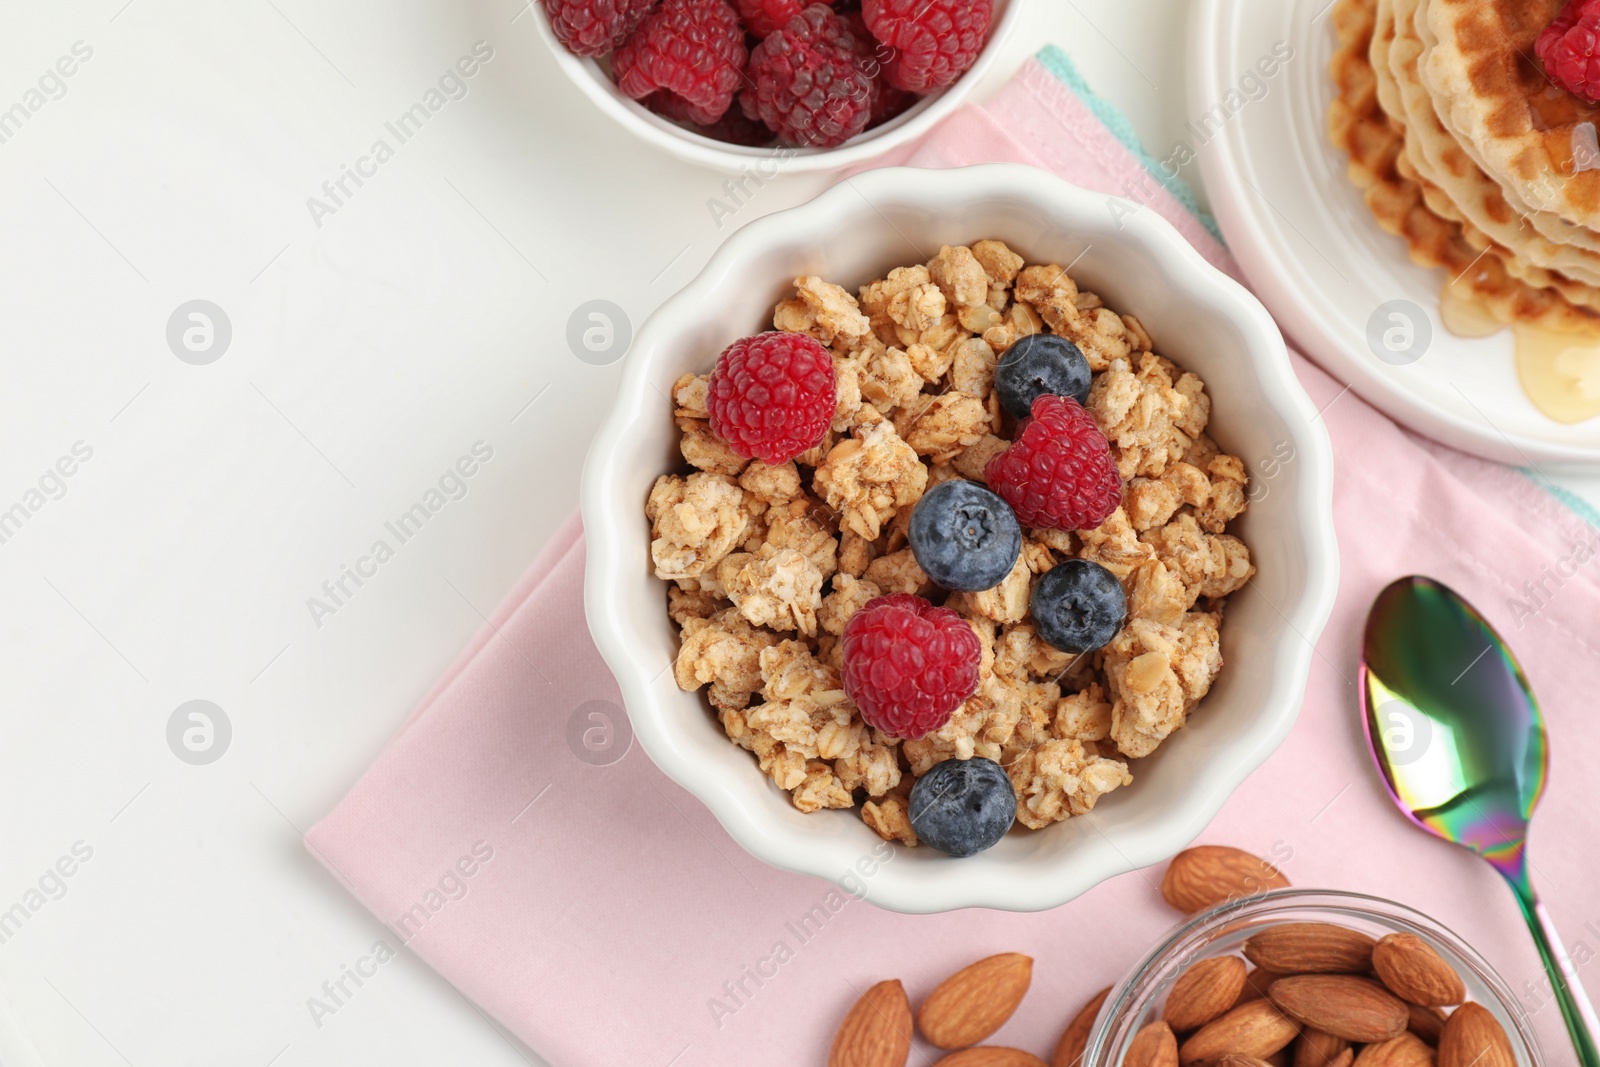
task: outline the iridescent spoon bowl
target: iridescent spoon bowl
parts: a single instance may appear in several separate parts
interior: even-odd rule
[[[1365,731],[1375,762],[1394,802],[1407,817],[1428,832],[1478,853],[1496,869],[1512,889],[1543,960],[1581,1067],[1600,1067],[1600,1023],[1580,984],[1574,967],[1532,885],[1527,855],[1527,827],[1545,785],[1548,766],[1546,735],[1542,714],[1518,661],[1494,629],[1472,606],[1443,584],[1414,575],[1392,583],[1375,599],[1365,629],[1359,687]]]

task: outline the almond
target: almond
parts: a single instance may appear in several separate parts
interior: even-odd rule
[[[1446,1016],[1439,1008],[1408,1003],[1409,1016],[1408,1029],[1431,1045],[1437,1045]]]
[[[1475,1003],[1464,1003],[1445,1020],[1440,1037],[1437,1059],[1438,1067],[1515,1067],[1517,1062],[1509,1039],[1500,1023],[1487,1009]]]
[[[1265,860],[1238,849],[1222,846],[1198,846],[1179,853],[1171,862],[1161,884],[1162,897],[1172,906],[1185,914],[1193,914],[1230,900],[1290,886],[1289,882],[1278,869]]]
[[[1148,1024],[1138,1031],[1130,1042],[1121,1062],[1122,1067],[1179,1067],[1177,1040],[1171,1027],[1165,1021],[1157,1021]]]
[[[1307,1028],[1302,1031],[1295,1047],[1294,1067],[1331,1067],[1350,1046],[1345,1039],[1314,1028]]]
[[[1246,976],[1245,984],[1235,1004],[1237,1006],[1253,1000],[1264,999],[1271,984],[1279,978],[1287,976],[1257,967],[1251,969]]]
[[[1289,1045],[1299,1033],[1299,1025],[1282,1014],[1268,1000],[1259,1000],[1234,1008],[1224,1015],[1208,1024],[1182,1044],[1179,1052],[1180,1062],[1185,1065],[1216,1059],[1231,1052],[1264,1059]]]
[[[1354,1048],[1346,1048],[1340,1055],[1331,1062],[1330,1067],[1352,1067],[1354,1054]]]
[[[1406,1032],[1395,1038],[1365,1046],[1353,1062],[1361,1067],[1435,1067],[1435,1051],[1414,1034]]]
[[[1252,1056],[1240,1054],[1229,1054],[1214,1062],[1217,1067],[1274,1067],[1269,1061]]]
[[[977,1046],[958,1051],[939,1059],[934,1067],[1046,1067],[1043,1061],[1029,1052],[1013,1048],[994,1046]]]
[[[1285,1014],[1309,1027],[1358,1043],[1384,1041],[1404,1033],[1409,1019],[1407,1006],[1378,983],[1365,978],[1339,974],[1309,974],[1282,978],[1269,988],[1269,1000]]]
[[[1070,1022],[1057,1043],[1051,1062],[1051,1067],[1079,1067],[1089,1037],[1100,1010],[1112,989],[1107,986],[1092,997]]]
[[[1258,967],[1286,975],[1300,975],[1312,973],[1366,974],[1371,968],[1374,939],[1351,929],[1327,923],[1287,923],[1266,928],[1252,935],[1243,946],[1244,955]]]
[[[1002,953],[978,961],[948,977],[924,1000],[917,1012],[917,1026],[931,1044],[943,1049],[957,1049],[976,1044],[992,1034],[1008,1020],[1028,990],[1031,980],[1032,957],[1017,953]]]
[[[1400,998],[1411,1003],[1429,1006],[1455,1005],[1465,1000],[1465,989],[1461,977],[1430,945],[1414,934],[1396,933],[1383,937],[1373,949],[1373,967],[1384,984]]]
[[[1247,967],[1238,957],[1222,956],[1201,961],[1188,968],[1175,982],[1168,996],[1162,1016],[1174,1031],[1183,1032],[1197,1029],[1223,1014],[1237,1002],[1245,985]]]
[[[899,980],[887,980],[874,985],[850,1009],[835,1036],[828,1060],[828,1067],[904,1067],[908,1058],[912,1034],[912,1018],[908,999]]]

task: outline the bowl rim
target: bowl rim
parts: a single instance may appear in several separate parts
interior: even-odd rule
[[[1519,1003],[1499,972],[1466,939],[1437,919],[1406,903],[1357,891],[1288,886],[1224,902],[1183,921],[1161,938],[1110,990],[1096,1018],[1081,1060],[1082,1067],[1096,1067],[1105,1056],[1108,1031],[1147,981],[1149,972],[1196,934],[1227,922],[1288,907],[1333,913],[1356,912],[1441,944],[1470,965],[1497,1000],[1498,1005],[1535,1067],[1545,1063],[1543,1050],[1526,1014],[1516,1010]]]
[[[942,91],[924,98],[903,114],[834,148],[751,147],[727,144],[699,135],[653,112],[619,92],[609,78],[599,73],[596,58],[573,55],[555,36],[540,0],[532,2],[538,32],[566,76],[602,111],[635,136],[683,160],[716,169],[736,171],[778,159],[779,173],[802,174],[841,169],[870,161],[920,137],[958,107],[993,68],[1030,0],[995,0],[1004,6],[991,26],[989,38],[971,67]]]
[[[875,212],[885,202],[963,204],[1010,197],[1048,206],[1076,218],[1103,217],[1116,198],[1078,188],[1040,169],[1017,164],[986,164],[946,170],[883,168],[855,176],[804,204],[759,218],[732,234],[695,279],[660,306],[641,327],[626,358],[616,400],[589,453],[582,480],[582,513],[587,540],[585,610],[596,646],[615,675],[637,737],[658,768],[704,803],[742,848],[772,866],[837,881],[849,869],[837,843],[766,822],[717,775],[710,775],[682,749],[667,716],[658,712],[652,690],[665,672],[655,673],[630,651],[641,646],[639,625],[626,612],[625,584],[655,575],[623,555],[622,530],[642,520],[642,501],[617,499],[622,443],[657,395],[647,369],[681,317],[713,302],[720,288],[741,276],[740,262],[774,243],[814,239],[864,204]],[[1267,701],[1274,714],[1224,759],[1208,760],[1196,774],[1189,803],[1168,807],[1137,842],[1112,846],[1118,861],[1090,870],[1085,862],[1041,868],[1050,878],[1014,879],[969,857],[961,879],[933,885],[886,872],[875,878],[867,899],[890,910],[925,914],[972,906],[1021,911],[1043,910],[1065,903],[1108,878],[1169,858],[1198,836],[1241,782],[1277,748],[1298,718],[1317,638],[1331,614],[1338,583],[1338,557],[1332,518],[1333,464],[1331,443],[1289,361],[1281,335],[1267,312],[1243,287],[1207,262],[1165,219],[1125,201],[1118,236],[1159,253],[1188,300],[1219,304],[1247,337],[1253,368],[1267,400],[1286,414],[1295,447],[1305,460],[1294,510],[1299,524],[1293,533],[1306,560],[1304,591],[1297,605],[1276,607],[1287,623],[1274,660],[1284,666]]]

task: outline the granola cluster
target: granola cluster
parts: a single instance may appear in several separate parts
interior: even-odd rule
[[[1090,811],[1100,797],[1133,781],[1131,766],[1184,724],[1220,671],[1223,600],[1255,574],[1247,546],[1225,528],[1247,506],[1245,465],[1206,435],[1211,404],[1202,381],[1153,351],[1151,337],[1135,317],[1116,314],[1057,265],[1031,265],[999,240],[942,249],[930,262],[897,268],[854,293],[814,276],[795,279],[795,294],[774,308],[774,328],[810,335],[832,352],[838,401],[831,426],[817,447],[778,467],[740,458],[710,431],[706,375],[684,375],[671,392],[686,472],[661,475],[646,502],[656,576],[668,582],[668,611],[682,631],[674,677],[683,690],[704,689],[725,731],[804,812],[859,806],[863,820],[883,838],[915,845],[907,798],[914,780],[945,759],[985,756],[1005,767],[1017,796],[1017,822],[1034,829]],[[996,587],[976,593],[943,593],[918,566],[906,536],[912,508],[929,487],[957,477],[981,482],[987,461],[1007,448],[1013,427],[993,388],[999,356],[1018,338],[1043,331],[1061,334],[1081,348],[1095,376],[1086,406],[1109,441],[1125,485],[1123,506],[1095,530],[1027,530],[1017,565]],[[868,728],[841,686],[840,636],[852,613],[889,592],[923,595],[957,611],[973,627],[983,649],[978,690],[942,728],[916,741]],[[1075,657],[1039,639],[1027,613],[1032,582],[1073,556],[1098,562],[1123,582],[1129,604],[1126,625],[1104,649]]]

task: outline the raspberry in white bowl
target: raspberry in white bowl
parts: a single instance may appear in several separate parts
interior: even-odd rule
[[[780,0],[542,0],[534,14],[561,67],[594,102],[637,135],[685,159],[726,169],[767,164],[763,174],[840,168],[867,160],[922,134],[959,104],[988,70],[1027,0],[936,0],[816,3]]]

